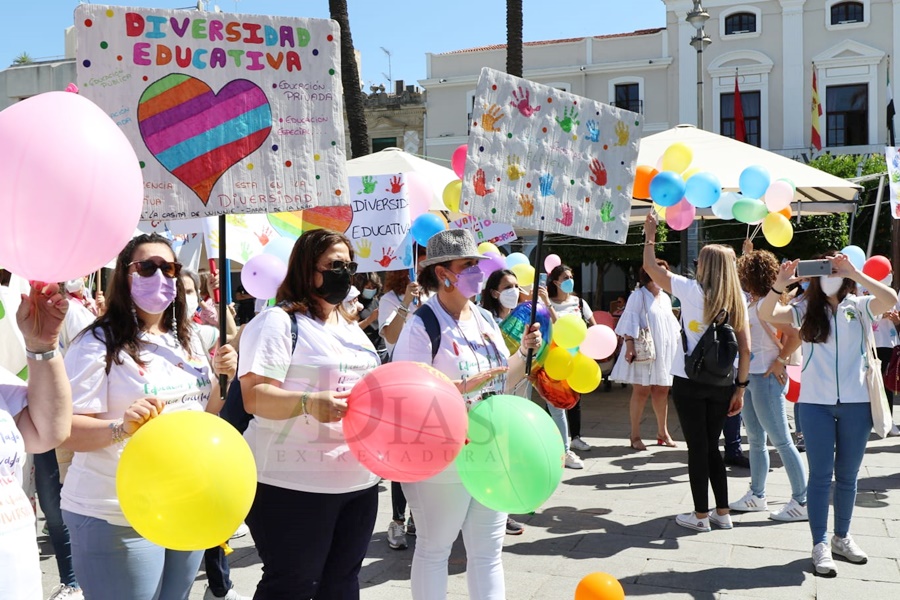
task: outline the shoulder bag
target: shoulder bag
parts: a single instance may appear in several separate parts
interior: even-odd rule
[[[639,326],[638,334],[634,339],[634,357],[633,362],[638,363],[643,363],[655,361],[656,356],[655,345],[649,327],[649,312],[646,306],[646,297],[643,292],[646,291],[642,288],[636,293],[641,293],[643,310],[642,315],[647,326]]]
[[[858,319],[863,330],[864,353],[865,363],[865,379],[871,407],[873,425],[873,429],[881,438],[885,438],[893,427],[893,422],[885,391],[884,381],[881,370],[881,362],[877,356],[871,322],[864,324],[862,319]],[[864,314],[865,310],[859,310],[860,314]]]

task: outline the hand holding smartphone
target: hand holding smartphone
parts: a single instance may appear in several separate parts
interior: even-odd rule
[[[831,261],[824,259],[819,260],[802,260],[798,262],[796,269],[796,277],[811,277],[832,276],[832,268]]]

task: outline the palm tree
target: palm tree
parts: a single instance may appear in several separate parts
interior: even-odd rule
[[[519,77],[523,77],[523,4],[522,0],[507,0],[507,58],[506,65],[507,73]]]
[[[15,58],[12,64],[15,65],[23,65],[33,63],[33,59],[27,52],[23,52]]]
[[[361,157],[370,153],[366,119],[364,109],[364,100],[359,79],[359,74],[350,29],[347,0],[329,0],[330,17],[340,25],[341,45],[341,72],[344,97],[350,135],[351,151],[351,158]]]

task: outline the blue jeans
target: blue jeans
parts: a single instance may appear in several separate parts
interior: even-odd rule
[[[829,405],[803,404],[799,407],[809,464],[808,505],[809,523],[814,545],[826,541],[830,490],[833,475],[835,481],[834,492],[834,533],[842,537],[848,534],[857,492],[857,478],[873,423],[870,405],[866,403],[856,403]]]
[[[203,551],[186,552],[165,549],[141,537],[133,528],[112,525],[106,521],[62,510],[64,520],[70,531],[75,571],[86,598],[94,600],[186,600],[198,571]]]
[[[726,418],[723,429],[725,456],[733,458],[743,456],[743,451],[741,445],[741,435],[740,430],[742,419],[741,413]]]
[[[69,532],[64,522],[60,508],[60,494],[61,488],[58,463],[55,449],[44,453],[34,455],[35,485],[41,509],[45,516],[47,527],[55,555],[60,579],[60,583],[73,587],[78,587],[73,567]]]
[[[788,430],[784,393],[786,386],[779,383],[774,375],[750,374],[748,388],[746,389],[742,413],[750,448],[751,490],[755,496],[765,497],[765,487],[770,461],[766,446],[767,434],[782,460],[792,489],[792,498],[802,504],[806,503],[807,489],[807,472]]]
[[[551,417],[559,430],[563,440],[564,445],[564,449],[566,453],[570,450],[570,444],[571,440],[569,436],[569,429],[566,410],[557,407],[546,401],[546,407]]]

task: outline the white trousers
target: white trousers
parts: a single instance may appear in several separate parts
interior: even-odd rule
[[[477,502],[460,483],[438,483],[424,481],[413,483],[403,483],[402,486],[416,524],[416,546],[412,564],[411,583],[413,600],[445,600],[448,586],[448,562],[453,544],[461,531],[467,554],[467,580],[470,600],[505,600],[505,584],[501,556],[506,526],[507,515],[490,509]]]

